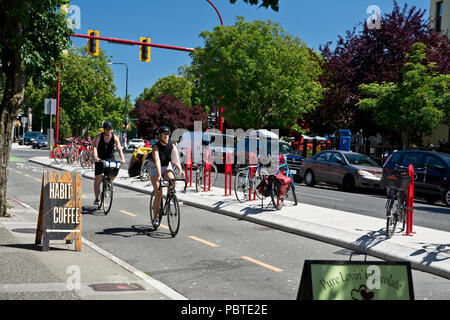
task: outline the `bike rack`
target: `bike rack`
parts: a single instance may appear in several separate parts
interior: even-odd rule
[[[411,236],[416,233],[414,232],[413,231],[413,216],[414,194],[414,179],[415,175],[414,171],[414,167],[413,165],[409,165],[408,169],[408,173],[411,177],[411,181],[408,187],[407,198],[407,207],[408,205],[407,214],[406,231],[405,236]]]
[[[192,187],[192,169],[193,165],[192,160],[192,149],[188,147],[186,155],[185,170],[186,168],[185,174],[186,184],[189,183],[188,187]],[[189,176],[188,174],[189,171]]]
[[[204,169],[204,192],[212,190],[211,189],[211,169],[212,157],[212,153],[211,149],[207,149],[206,148],[205,153],[204,164],[205,162]],[[208,190],[206,190],[206,178],[208,172]]]
[[[230,196],[232,193],[232,170],[233,158],[231,150],[226,152],[225,163],[225,196]]]

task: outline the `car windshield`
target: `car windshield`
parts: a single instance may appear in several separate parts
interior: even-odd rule
[[[47,136],[45,135],[42,135],[38,136],[38,139],[42,140],[46,140],[47,138]]]
[[[35,132],[27,132],[24,137],[27,138],[35,138],[41,133]]]
[[[358,154],[354,154],[348,153],[349,154],[344,154],[347,159],[348,163],[351,165],[370,166],[375,167],[379,167],[379,165],[374,161],[372,159],[365,155]]]
[[[279,145],[279,152],[282,154],[287,154],[291,153],[291,148],[289,144],[288,143],[280,142]]]
[[[447,164],[448,167],[450,167],[450,156],[448,155],[440,154],[442,158]]]

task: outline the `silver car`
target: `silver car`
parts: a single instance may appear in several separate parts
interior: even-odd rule
[[[380,181],[382,174],[382,167],[367,156],[362,154],[337,150],[323,151],[312,157],[303,160],[301,177],[304,178],[306,185],[313,186],[317,182],[322,182],[342,186],[344,190],[352,192],[356,187],[380,189]]]

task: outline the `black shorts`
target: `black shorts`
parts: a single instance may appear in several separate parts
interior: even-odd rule
[[[103,174],[103,162],[95,162],[95,176]],[[118,175],[119,169],[114,168],[111,168],[112,172],[111,172],[110,176],[114,177]],[[115,160],[113,159],[107,159],[110,160]]]

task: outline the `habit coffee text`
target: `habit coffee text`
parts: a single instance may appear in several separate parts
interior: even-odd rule
[[[53,209],[53,222],[56,223],[79,224],[80,223],[79,219],[80,215],[79,208],[61,207],[55,206]],[[72,183],[64,183],[51,182],[49,185],[49,199],[71,199],[72,193]]]

